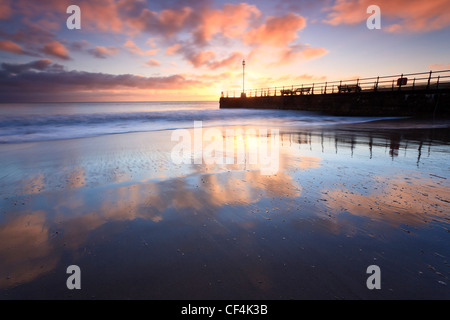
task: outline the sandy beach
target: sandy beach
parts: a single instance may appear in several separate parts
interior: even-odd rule
[[[279,171],[273,175],[264,175],[254,166],[243,164],[174,164],[170,156],[175,142],[171,141],[172,130],[99,136],[77,139],[0,145],[1,154],[0,245],[0,299],[305,299],[450,299],[449,262],[450,219],[449,130],[445,127],[402,122],[405,128],[398,130],[389,122],[280,130]],[[78,264],[82,273],[82,289],[71,291],[66,288],[66,267]],[[368,290],[366,268],[371,265],[378,265],[382,271],[381,290]]]

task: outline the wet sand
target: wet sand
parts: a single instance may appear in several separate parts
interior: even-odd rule
[[[245,164],[221,165],[173,164],[170,153],[175,143],[171,141],[171,131],[121,134],[81,139],[0,145],[0,299],[336,299],[450,299],[450,162],[450,134],[447,124],[436,126],[398,120],[389,122],[309,128],[280,129],[279,171],[274,175],[262,175],[257,167]],[[70,264],[81,267],[81,290],[68,290],[66,269]],[[381,290],[368,290],[366,268],[377,264],[381,270]]]

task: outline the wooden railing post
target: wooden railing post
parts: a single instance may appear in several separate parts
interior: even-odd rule
[[[432,72],[430,69],[429,76],[427,86],[427,91],[429,89],[430,85],[431,78],[432,74]]]

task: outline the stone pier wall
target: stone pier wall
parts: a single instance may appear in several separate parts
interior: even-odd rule
[[[312,111],[341,116],[450,116],[450,89],[440,90],[400,91],[364,92],[356,93],[341,93],[308,95],[276,96],[237,98],[230,98],[222,97],[220,100],[220,108],[239,108],[272,109],[297,110]]]

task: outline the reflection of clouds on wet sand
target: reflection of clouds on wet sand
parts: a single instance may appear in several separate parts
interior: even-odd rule
[[[8,287],[21,283],[30,281],[39,276],[53,269],[56,265],[59,259],[55,253],[50,241],[50,237],[49,230],[45,223],[46,215],[45,211],[35,211],[31,212],[23,212],[24,215],[12,219],[0,227],[0,288]]]
[[[257,172],[248,171],[237,175],[230,173],[196,175],[154,183],[145,183],[109,189],[103,195],[104,199],[97,213],[106,220],[129,220],[140,218],[151,220],[155,222],[162,220],[164,212],[168,209],[175,209],[180,210],[184,209],[205,210],[218,208],[224,205],[244,205],[257,202],[262,197],[279,197],[283,196],[296,197],[300,196],[300,188],[290,175],[282,173],[275,176],[265,176]]]
[[[449,178],[437,170],[435,175],[428,175],[416,166],[417,144],[405,145],[378,140],[305,134],[284,134],[280,136],[279,171],[272,175],[262,175],[259,164],[238,163],[235,152],[233,164],[174,165],[170,159],[169,135],[165,133],[157,151],[145,145],[154,145],[150,135],[127,135],[78,141],[89,146],[92,150],[69,161],[72,154],[66,156],[59,143],[55,143],[59,157],[53,170],[45,163],[33,170],[9,170],[1,189],[7,191],[10,185],[17,185],[17,190],[0,199],[5,214],[0,221],[0,289],[31,281],[54,270],[66,257],[79,259],[88,246],[114,251],[113,238],[130,224],[118,222],[144,222],[138,232],[157,231],[154,239],[166,244],[176,246],[169,238],[179,231],[189,230],[189,235],[183,237],[183,241],[191,241],[191,253],[210,254],[219,257],[215,264],[218,273],[235,270],[240,281],[265,290],[277,285],[272,267],[275,262],[269,258],[262,265],[259,256],[266,249],[266,253],[283,252],[280,243],[268,244],[261,238],[288,231],[287,225],[295,225],[295,235],[314,233],[326,237],[330,234],[341,234],[347,229],[355,230],[361,227],[361,220],[339,219],[341,211],[382,223],[370,225],[395,227],[418,226],[432,220],[448,225],[450,218],[450,204],[448,200]],[[384,171],[394,161],[404,161],[410,171],[403,169],[390,176]],[[439,153],[431,148],[427,157],[434,161],[441,161]],[[165,257],[166,247],[155,249],[157,258]],[[291,223],[275,225],[275,218],[282,217]],[[255,138],[245,137],[250,147],[259,141]],[[241,258],[250,256],[251,263],[244,265]],[[230,268],[222,269],[223,258],[228,262]],[[139,248],[130,248],[130,256],[135,255]],[[323,220],[324,207],[330,216]],[[109,141],[107,152],[104,144],[98,142]],[[68,147],[79,142],[67,141]],[[121,146],[126,146],[126,151],[120,152]],[[238,241],[240,246],[229,246]],[[199,250],[199,240],[204,250]],[[273,214],[272,220],[264,219]],[[428,160],[423,154],[421,161]]]
[[[446,179],[429,177],[416,173],[412,173],[407,175],[397,175],[389,177],[379,176],[373,178],[374,185],[370,187],[370,191],[353,190],[346,188],[337,188],[327,190],[326,195],[327,205],[330,211],[336,213],[344,211],[348,212],[354,215],[367,217],[374,220],[384,221],[395,226],[404,225],[415,226],[432,221],[450,222],[450,203],[448,200],[448,195],[449,185]]]
[[[85,183],[85,170],[82,168],[74,168],[76,169],[72,170],[66,179],[66,187],[71,188],[78,188],[82,187]]]
[[[21,193],[24,194],[34,194],[42,192],[45,190],[45,182],[44,178],[45,178],[44,174],[41,173],[41,174],[31,177],[27,179],[22,182],[22,188]]]
[[[0,229],[0,259],[1,272],[0,287],[9,287],[15,284],[29,281],[52,270],[60,260],[62,252],[56,249],[57,244],[75,252],[85,244],[91,232],[110,222],[119,221],[130,221],[140,218],[158,223],[164,219],[164,213],[171,208],[180,212],[215,212],[224,205],[243,205],[257,202],[263,197],[274,197],[281,196],[296,197],[300,195],[300,188],[290,176],[283,173],[273,176],[265,176],[253,171],[246,171],[235,174],[231,172],[216,174],[203,174],[157,182],[140,183],[118,187],[114,185],[97,194],[94,199],[87,188],[68,192],[55,192],[44,195],[34,195],[38,197],[45,197],[48,202],[54,204],[54,208],[47,208],[57,214],[51,216],[43,210],[30,212],[6,222]],[[52,239],[48,228],[57,222],[58,239]],[[77,174],[74,181],[82,181]],[[116,232],[110,229],[107,234]]]

